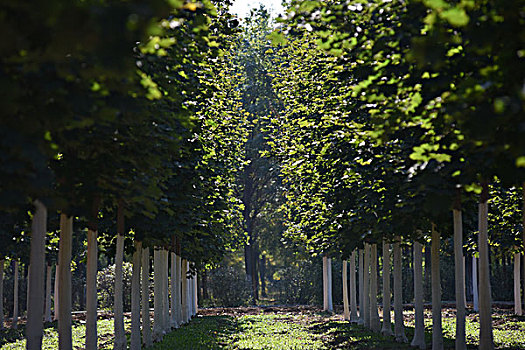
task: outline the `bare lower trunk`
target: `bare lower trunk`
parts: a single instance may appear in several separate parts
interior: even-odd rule
[[[197,314],[198,310],[198,289],[197,278],[197,274],[196,274],[193,281],[193,316],[195,316]]]
[[[13,300],[13,314],[11,326],[12,329],[17,329],[18,327],[19,309],[19,295],[18,297],[19,291],[19,263],[16,259],[14,262],[14,280],[13,285],[14,283]]]
[[[489,350],[494,349],[491,309],[491,291],[489,265],[488,234],[488,191],[487,184],[484,183],[479,205],[479,264],[479,307],[480,329],[480,335],[479,350]]]
[[[524,229],[522,229],[522,243],[525,250],[525,183],[524,181],[522,184],[522,226]],[[522,271],[523,283],[524,284],[522,297],[524,308],[525,306],[525,253],[524,251],[523,258],[522,262],[523,260],[521,271]]]
[[[356,254],[355,248],[351,255],[350,260],[350,321],[354,323],[358,321],[357,305],[356,284],[355,268]]]
[[[371,330],[379,334],[381,327],[381,323],[379,317],[378,311],[377,296],[377,261],[377,244],[371,244],[371,273],[370,284],[370,316]]]
[[[142,252],[142,261],[141,265],[142,273],[142,283],[141,287],[142,297],[142,341],[145,347],[150,347],[152,344],[151,330],[150,313],[150,297],[149,293],[150,279],[150,270],[149,257],[150,259],[149,247],[145,247]]]
[[[133,262],[131,293],[131,329],[130,350],[141,350],[141,341],[140,318],[140,288],[141,266],[141,261],[142,243],[136,240],[135,245],[135,250],[133,254]]]
[[[46,270],[46,295],[45,304],[44,321],[46,322],[50,322],[52,321],[51,314],[51,298],[52,290],[51,292],[52,284],[52,266],[48,263]],[[0,304],[2,297],[0,292],[0,294]],[[3,310],[3,305],[2,307],[1,305],[0,310]]]
[[[163,314],[162,307],[162,280],[161,253],[160,249],[154,249],[154,263],[153,267],[154,279],[154,312],[153,335],[153,339],[157,342],[161,340],[163,335],[162,328],[162,318]]]
[[[332,269],[331,258],[328,258],[327,263],[327,276],[328,276],[327,280],[328,300],[328,311],[333,312],[333,308],[332,289],[332,284],[333,286],[332,279]]]
[[[169,253],[166,249],[162,249],[162,256],[163,260],[162,262],[163,272],[162,276],[163,284],[162,282],[163,298],[163,331],[166,335],[170,330],[169,307],[169,283],[168,274],[169,276],[168,265],[169,267],[168,260]]]
[[[466,349],[466,335],[465,331],[466,313],[464,301],[465,295],[464,282],[465,278],[463,266],[463,243],[462,220],[462,213],[460,209],[453,209],[454,235],[454,246],[455,268],[455,281],[456,303],[456,335],[455,346],[456,350],[461,350]]]
[[[359,315],[358,324],[364,324],[364,311],[363,313],[364,307],[364,251],[363,249],[359,249],[358,266],[358,271],[359,293]]]
[[[415,307],[415,325],[414,336],[411,345],[420,349],[425,349],[426,347],[424,329],[424,324],[423,285],[422,249],[422,244],[416,241],[414,244],[414,285]]]
[[[362,310],[364,322],[364,326],[367,328],[371,328],[370,315],[370,282],[369,284],[370,276],[370,248],[369,244],[365,243],[364,248],[364,259],[363,282],[363,308]]]
[[[86,350],[94,350],[98,349],[98,345],[97,341],[98,337],[97,324],[98,311],[97,288],[97,282],[96,280],[97,276],[98,254],[97,235],[97,231],[92,229],[88,229],[87,236],[87,252],[86,275],[86,337],[85,342]]]
[[[183,323],[187,323],[189,321],[188,316],[188,281],[187,277],[188,265],[186,260],[182,258],[181,265],[181,281],[182,297],[181,295],[182,315]]]
[[[347,273],[348,273],[347,268],[348,265],[346,260],[343,260],[342,271],[342,279],[343,301],[343,308],[344,318],[347,322],[350,318],[350,314],[348,298],[348,291],[347,284],[348,286]]]
[[[59,317],[59,289],[59,280],[60,282],[59,275],[59,266],[58,262],[55,266],[55,271],[54,292],[53,298],[54,310],[54,320],[57,321]]]
[[[441,295],[439,251],[440,249],[440,236],[434,224],[432,224],[431,258],[432,259],[431,266],[432,274],[431,278],[432,282],[432,350],[443,350],[442,318],[441,315]]]
[[[182,263],[180,255],[175,255],[176,259],[175,260],[175,282],[176,280],[175,287],[175,317],[178,328],[183,322],[182,315],[182,311],[181,288],[181,267]]]
[[[176,305],[177,301],[176,296],[176,285],[177,281],[176,274],[176,254],[173,252],[170,253],[171,257],[170,264],[171,262],[170,287],[170,295],[171,299],[170,304],[170,328],[178,328],[177,322],[176,315]]]
[[[0,259],[0,330],[4,330],[4,305],[3,301],[4,293],[3,295],[4,281],[4,265],[5,261],[4,259]]]
[[[72,242],[73,219],[62,212],[60,219],[60,230],[59,255],[59,288],[58,309],[59,313],[58,320],[59,346],[59,350],[68,350],[72,349],[72,328],[71,309],[72,305],[71,284],[71,264]]]
[[[45,294],[45,285],[44,281],[45,271],[45,241],[47,229],[46,225],[47,219],[47,209],[39,200],[34,201],[35,211],[32,221],[30,251],[30,262],[28,274],[29,278],[28,284],[27,301],[28,308],[26,330],[26,337],[27,341],[26,346],[27,349],[40,349],[42,345],[43,329],[43,317]]]
[[[473,310],[476,312],[480,311],[479,310],[479,300],[477,276],[477,259],[474,255],[472,258],[472,275],[473,295]]]
[[[520,253],[515,253],[514,256],[514,306],[515,314],[518,315],[522,315],[521,295],[520,288],[520,262],[521,258]]]
[[[393,248],[393,258],[394,262],[393,266],[394,296],[394,318],[395,330],[394,330],[396,341],[405,343],[408,341],[405,334],[403,315],[402,282],[402,259],[399,238],[397,238]]]
[[[386,240],[383,240],[383,300],[383,321],[382,325],[381,334],[385,336],[393,336],[391,324],[391,302],[390,279],[390,244],[388,244]]]
[[[125,335],[123,313],[123,272],[122,268],[123,264],[124,240],[124,235],[120,231],[117,235],[116,253],[115,260],[115,283],[114,306],[114,329],[115,333],[114,346],[114,350],[125,350],[127,347],[127,340]]]

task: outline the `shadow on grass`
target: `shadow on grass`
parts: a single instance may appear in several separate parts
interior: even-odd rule
[[[25,338],[25,323],[19,324],[17,329],[7,328],[0,330],[0,346],[7,344],[12,343]],[[52,322],[48,322],[44,323],[44,329],[53,328],[58,330],[58,324],[57,320]]]

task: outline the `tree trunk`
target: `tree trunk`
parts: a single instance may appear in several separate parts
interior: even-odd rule
[[[463,291],[463,302],[466,310],[467,305],[467,301],[466,296],[467,292],[466,287],[466,274],[467,276],[466,269],[466,259],[464,254],[462,258],[463,272],[463,277],[462,281],[463,287],[462,285]]]
[[[383,300],[383,321],[382,325],[381,334],[385,336],[393,336],[391,324],[391,302],[390,279],[390,244],[385,240],[383,240]]]
[[[87,350],[94,350],[98,349],[98,341],[97,343],[98,336],[97,325],[98,311],[97,288],[97,280],[96,282],[97,275],[98,255],[97,234],[97,230],[92,227],[87,231],[87,252],[86,275],[86,334],[85,345]]]
[[[479,299],[478,288],[478,284],[477,279],[478,281],[477,264],[477,259],[474,255],[472,258],[472,270],[473,300],[473,310],[476,312],[480,311],[479,310]]]
[[[183,323],[187,323],[189,321],[188,318],[188,288],[187,271],[188,265],[186,260],[182,258],[181,265],[181,287],[182,291],[181,295],[182,315],[182,317]]]
[[[265,298],[267,297],[266,288],[266,258],[264,254],[261,257],[259,264],[260,266],[260,270],[261,290],[261,296]]]
[[[462,214],[460,207],[459,198],[453,211],[454,235],[454,246],[455,268],[455,283],[456,305],[456,333],[455,346],[456,350],[461,350],[466,349],[466,329],[465,331],[466,313],[464,299],[465,301],[465,291],[464,284],[465,276],[464,271],[463,248],[462,216]]]
[[[181,286],[182,280],[181,273],[181,269],[182,261],[180,256],[176,254],[175,267],[175,276],[176,280],[175,287],[175,294],[176,298],[175,309],[175,315],[177,326],[178,328],[183,322],[182,313]]]
[[[176,295],[176,286],[177,282],[176,273],[176,254],[173,252],[171,252],[171,265],[170,288],[170,294],[171,298],[170,309],[170,328],[177,328],[176,309],[177,300]]]
[[[115,334],[114,345],[114,350],[125,350],[127,347],[127,341],[124,328],[123,307],[123,264],[124,242],[124,230],[123,215],[121,205],[119,205],[119,215],[120,228],[117,233],[115,264],[115,283],[114,306],[114,330]]]
[[[525,182],[523,182],[522,185],[522,236],[522,240],[524,252],[523,257],[523,262],[521,270],[523,275],[523,292],[522,297],[524,308],[525,306]]]
[[[328,311],[328,271],[327,264],[328,258],[324,255],[322,260],[323,262],[323,311]]]
[[[356,284],[355,268],[356,254],[355,248],[352,252],[350,259],[350,322],[355,323],[358,321],[357,305]]]
[[[58,309],[59,314],[58,318],[59,350],[72,350],[72,328],[71,308],[72,303],[71,284],[71,265],[72,243],[73,218],[68,216],[63,212],[60,217],[60,231],[59,254],[59,269],[58,276],[59,280],[58,287],[59,288]]]
[[[431,256],[432,261],[431,265],[432,273],[432,345],[432,350],[442,350],[443,348],[442,319],[441,312],[441,295],[440,272],[439,256],[440,244],[440,235],[436,229],[435,224],[432,224]]]
[[[45,304],[44,321],[46,322],[50,322],[52,321],[51,314],[51,298],[52,290],[51,292],[52,284],[52,268],[51,264],[48,264],[46,270],[46,293]],[[0,303],[2,303],[2,295],[0,291]],[[3,268],[2,262],[0,260],[0,268]],[[0,310],[3,310],[3,305],[2,307],[1,305]]]
[[[157,342],[162,340],[163,333],[162,330],[162,318],[163,314],[162,307],[163,302],[162,301],[162,269],[161,265],[162,263],[161,253],[160,249],[156,248],[154,250],[154,263],[153,267],[154,279],[154,312],[153,335],[153,339]]]
[[[399,244],[400,239],[398,236],[394,245],[393,252],[394,265],[393,267],[394,279],[393,277],[394,285],[394,321],[395,325],[394,330],[396,341],[405,343],[408,341],[405,334],[403,315],[402,282],[402,260],[400,242]]]
[[[333,301],[332,294],[333,296],[332,289],[333,284],[332,281],[332,269],[331,258],[328,258],[327,263],[327,276],[328,276],[327,280],[328,286],[327,284],[328,296],[328,311],[333,312]]]
[[[370,314],[371,330],[377,333],[379,333],[381,329],[381,323],[379,317],[378,311],[377,296],[377,285],[378,269],[377,265],[378,263],[377,248],[377,244],[371,244],[371,268],[370,291]]]
[[[362,312],[363,312],[364,325],[367,329],[371,327],[370,316],[370,282],[369,284],[370,276],[370,245],[367,243],[365,243],[364,248],[364,259],[363,282],[363,308]]]
[[[480,330],[480,335],[479,350],[485,350],[494,349],[492,326],[491,305],[491,290],[489,270],[488,230],[488,185],[484,183],[479,205],[479,260],[479,308]]]
[[[4,330],[4,304],[3,299],[4,295],[3,291],[4,287],[4,267],[5,259],[1,258],[3,259],[0,259],[0,330]]]
[[[195,316],[197,314],[198,310],[198,292],[197,277],[197,273],[194,277],[193,282],[193,316]]]
[[[150,258],[149,247],[145,247],[142,252],[142,262],[141,266],[142,270],[142,312],[142,341],[145,347],[150,347],[152,344],[151,330],[150,313],[150,295],[149,291],[150,283]]]
[[[364,251],[363,249],[359,249],[358,273],[359,291],[359,315],[358,324],[362,325],[363,323],[364,325],[364,311],[363,313],[364,307]]]
[[[518,315],[522,315],[521,295],[520,286],[520,262],[521,258],[520,253],[515,253],[514,256],[514,306],[515,314]]]
[[[11,327],[13,329],[18,329],[19,307],[19,264],[18,260],[14,260],[14,278],[13,285],[14,283],[13,302],[13,313]]]
[[[344,320],[348,321],[350,318],[350,314],[348,298],[348,292],[347,287],[348,283],[347,274],[348,273],[347,268],[348,265],[346,260],[343,260],[342,271],[342,279],[343,301],[343,306]]]
[[[140,318],[140,292],[141,262],[142,242],[138,241],[135,241],[135,250],[133,254],[133,262],[131,294],[131,329],[130,350],[141,350],[141,341]]]
[[[208,287],[207,276],[207,270],[203,270],[201,279],[202,283],[201,282],[202,288],[202,299],[204,300],[209,298],[208,290],[207,285]]]
[[[422,257],[422,244],[416,241],[414,244],[414,285],[415,307],[415,325],[414,336],[410,346],[418,347],[421,349],[426,349],[424,329],[424,316],[423,293],[423,280]]]
[[[427,245],[424,254],[425,267],[424,270],[424,300],[431,301],[431,248]]]
[[[163,294],[163,310],[164,314],[163,321],[163,328],[164,334],[168,334],[171,329],[170,320],[170,316],[169,311],[170,313],[169,296],[169,252],[167,249],[163,249]]]

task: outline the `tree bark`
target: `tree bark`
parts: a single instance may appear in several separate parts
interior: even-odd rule
[[[466,296],[467,292],[466,285],[466,277],[467,273],[466,266],[466,258],[464,254],[462,258],[463,272],[463,277],[462,281],[463,287],[462,285],[463,291],[463,302],[466,310],[467,305],[467,301]]]
[[[123,313],[123,264],[124,242],[124,225],[123,221],[124,219],[121,207],[119,204],[119,212],[122,212],[118,215],[122,223],[118,225],[121,226],[117,233],[115,264],[115,283],[114,306],[114,329],[115,333],[114,346],[114,350],[125,350],[127,347],[127,340],[125,335]]]
[[[456,350],[461,350],[466,349],[466,318],[465,320],[466,314],[464,299],[465,301],[465,293],[464,282],[465,278],[463,261],[463,243],[462,220],[462,213],[460,207],[459,198],[453,211],[454,235],[454,246],[455,268],[455,283],[456,305],[456,333],[455,346]]]
[[[328,258],[327,263],[327,274],[328,278],[327,280],[328,286],[327,284],[328,296],[328,311],[333,312],[333,300],[332,295],[333,297],[332,288],[333,285],[332,280],[332,269],[331,258]]]
[[[491,290],[489,268],[488,229],[488,185],[484,182],[482,192],[480,197],[479,210],[479,260],[479,307],[480,329],[480,335],[479,350],[485,350],[494,349],[492,326],[491,305]]]
[[[393,336],[392,328],[391,323],[391,301],[390,278],[390,244],[385,240],[383,240],[383,300],[383,321],[382,325],[381,334],[385,336]]]
[[[514,310],[516,315],[522,315],[521,295],[520,286],[520,262],[521,258],[520,253],[515,253],[514,256]]]
[[[150,283],[150,258],[149,247],[145,247],[142,252],[142,261],[141,265],[142,271],[142,286],[141,284],[142,293],[142,341],[145,347],[150,347],[152,344],[151,328],[150,315],[150,295],[149,291]]]
[[[141,263],[142,242],[138,241],[135,241],[135,250],[133,254],[133,262],[131,294],[131,329],[130,350],[141,350],[141,341],[140,318],[140,291]]]
[[[198,310],[198,292],[197,277],[197,273],[194,277],[193,282],[193,316],[195,316],[197,314]]]
[[[180,256],[176,254],[175,267],[176,280],[175,289],[176,302],[175,305],[175,314],[177,326],[178,328],[183,323],[182,314],[181,286],[182,280],[181,273],[181,269],[182,261]]]
[[[436,229],[435,224],[432,224],[431,258],[432,260],[431,266],[432,272],[432,320],[433,318],[432,327],[432,350],[443,350],[442,318],[441,313],[441,295],[440,272],[439,256],[440,244],[440,235]]]
[[[59,266],[58,262],[55,266],[55,271],[54,292],[53,298],[54,310],[54,320],[57,321],[59,317],[59,281],[60,281],[59,277],[59,273],[60,269],[59,270]]]
[[[65,213],[62,213],[60,219],[60,230],[59,255],[59,289],[58,308],[59,314],[58,318],[59,348],[61,350],[72,350],[72,331],[71,327],[72,323],[71,314],[72,297],[71,290],[71,265],[72,243],[73,219],[72,217],[68,217]]]
[[[347,267],[348,265],[346,260],[343,260],[342,271],[342,279],[343,301],[343,306],[344,320],[348,321],[349,319],[350,321],[350,314],[348,298],[348,287],[347,289],[348,282],[347,273],[348,275]]]
[[[351,255],[350,260],[350,322],[355,323],[358,321],[357,305],[356,284],[355,268],[356,256],[356,251],[355,248]]]
[[[170,320],[169,289],[169,252],[167,249],[163,249],[163,294],[163,303],[164,301],[163,310],[163,328],[164,334],[168,334],[171,329]]]
[[[367,243],[365,243],[364,248],[364,262],[363,281],[364,285],[363,286],[363,308],[362,313],[363,311],[364,326],[367,328],[371,328],[370,315],[370,282],[369,284],[370,278],[370,245]]]
[[[480,311],[479,310],[479,299],[478,286],[477,259],[474,255],[472,258],[472,275],[473,295],[473,310],[476,312]]]
[[[97,280],[96,282],[97,274],[98,257],[97,234],[97,230],[92,227],[87,231],[87,254],[86,277],[86,337],[85,342],[86,350],[94,350],[98,349],[98,336],[97,325],[98,311],[97,288]]]
[[[328,258],[324,255],[322,260],[323,262],[323,311],[328,311],[328,271],[327,264]]]
[[[259,266],[260,266],[260,270],[261,290],[261,296],[265,298],[266,296],[267,298],[266,287],[266,258],[264,254],[263,254],[260,259]]]
[[[154,312],[153,335],[153,339],[157,342],[162,340],[163,333],[162,330],[162,319],[163,315],[162,306],[163,302],[162,301],[162,269],[161,265],[162,263],[161,253],[160,249],[156,248],[154,250],[154,263],[153,267],[154,279]]]
[[[371,264],[370,295],[370,316],[371,330],[377,333],[379,333],[381,329],[381,323],[379,317],[378,311],[377,296],[377,281],[378,269],[377,265],[378,263],[377,248],[377,244],[371,244],[371,258],[370,260]]]
[[[189,321],[188,318],[188,288],[187,271],[188,265],[186,260],[182,258],[181,265],[181,287],[182,291],[181,295],[182,315],[182,317],[183,323],[187,323]]]
[[[13,313],[11,327],[13,329],[18,329],[19,307],[19,264],[18,260],[14,260],[14,278],[13,285],[14,283],[13,302]]]
[[[358,324],[363,325],[364,323],[364,311],[363,313],[364,307],[364,251],[363,249],[359,249],[358,273],[359,291],[359,315]]]
[[[393,252],[393,257],[394,263],[393,270],[394,274],[393,278],[394,284],[394,322],[395,326],[394,328],[395,338],[397,342],[405,343],[408,341],[405,334],[403,315],[402,282],[402,260],[400,242],[399,244],[400,239],[398,236],[394,245]]]
[[[5,259],[1,258],[3,259],[0,259],[0,330],[4,330],[4,305],[3,301],[4,293],[3,294],[4,286],[4,267]]]
[[[523,248],[524,250],[522,268],[521,268],[523,280],[523,291],[522,298],[524,308],[525,306],[525,182],[523,182],[522,185],[522,238]]]
[[[173,252],[171,252],[171,265],[170,288],[170,294],[171,298],[170,309],[170,328],[177,328],[176,307],[177,303],[176,292],[176,286],[177,282],[176,273],[176,254]]]
[[[52,290],[51,292],[52,284],[52,268],[51,264],[48,264],[46,268],[46,294],[45,303],[44,322],[50,322],[52,321],[51,314],[51,298]],[[2,302],[2,294],[0,291],[0,305]],[[0,260],[0,268],[3,268],[2,262]],[[3,310],[3,306],[4,305],[0,306],[0,310]]]
[[[414,336],[411,345],[420,349],[425,349],[426,347],[424,329],[424,316],[423,293],[423,279],[422,256],[422,244],[416,241],[414,244],[414,285],[415,307],[415,325]]]

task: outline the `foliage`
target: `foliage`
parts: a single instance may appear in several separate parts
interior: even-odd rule
[[[250,284],[241,268],[235,267],[221,266],[208,272],[208,285],[212,295],[213,301],[217,306],[236,306],[245,305],[248,303],[250,296]]]
[[[113,309],[114,301],[115,273],[115,265],[110,265],[105,268],[97,272],[97,287],[98,307],[102,309]],[[123,266],[123,299],[124,311],[130,311],[131,305],[131,286],[132,264],[124,261]]]

